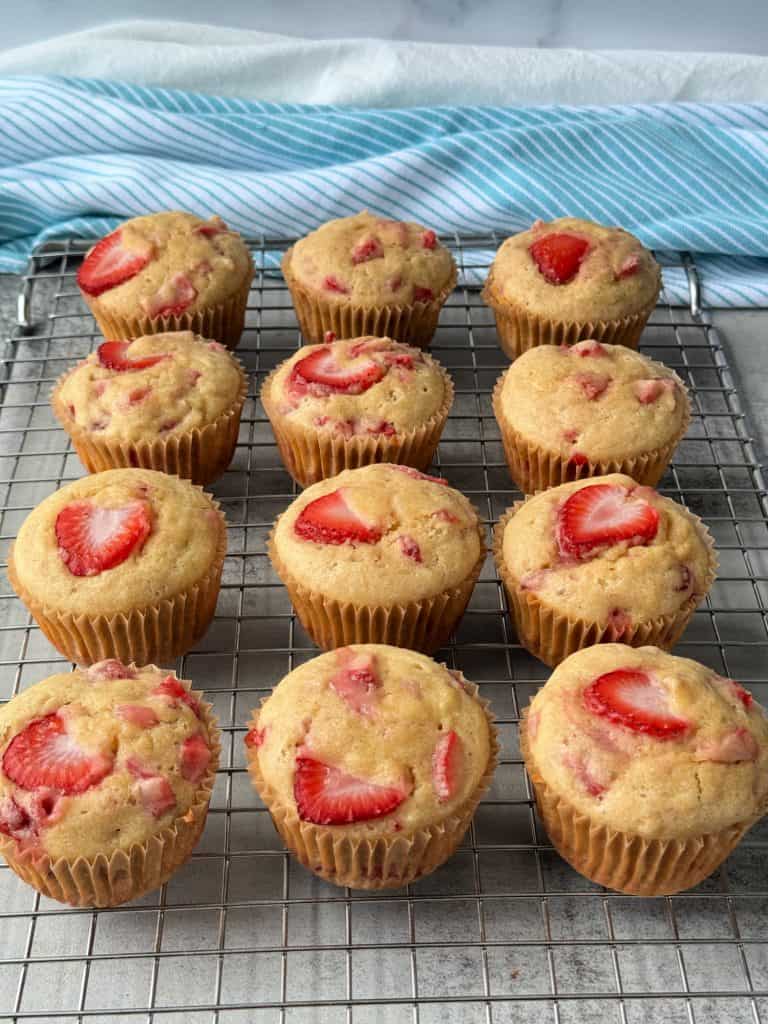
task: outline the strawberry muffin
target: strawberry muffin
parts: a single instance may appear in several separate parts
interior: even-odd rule
[[[473,684],[423,655],[383,645],[356,645],[326,653],[300,666],[283,679],[254,715],[245,739],[249,773],[282,839],[305,867],[332,883],[359,889],[399,888],[433,871],[449,858],[461,841],[495,768],[498,747],[492,717]]]
[[[540,814],[555,848],[578,871],[596,883],[633,895],[656,896],[675,893],[698,884],[720,865],[747,831],[768,809],[768,718],[749,693],[736,683],[691,660],[671,656],[656,648],[607,644],[579,651],[564,661],[534,698],[521,724],[521,747],[534,788]]]
[[[218,341],[209,341],[186,331],[146,336],[132,341],[107,341],[59,380],[51,396],[53,409],[89,472],[121,467],[143,467],[175,474],[202,485],[219,477],[230,464],[238,438],[240,417],[247,389],[246,376],[239,362]]]
[[[690,404],[684,384],[673,371],[625,347],[586,340],[571,346],[541,346],[527,351],[514,362],[498,381],[492,399],[511,475],[523,492],[529,494],[575,479],[618,472],[633,477],[639,484],[657,485],[690,421]]]
[[[0,851],[12,869],[45,896],[78,906],[116,906],[158,888],[188,859],[203,830],[219,757],[220,733],[210,708],[186,682],[152,665],[140,669],[111,660],[72,672],[54,675],[24,691],[0,709]]]
[[[496,254],[482,296],[494,311],[500,345],[511,360],[533,346],[545,344],[570,344],[587,338],[637,348],[643,327],[656,303],[661,285],[661,270],[649,251],[633,236],[622,229],[566,216],[548,223],[537,220],[529,230],[506,239]]]
[[[617,474],[565,484],[534,496],[510,508],[496,526],[494,551],[497,567],[508,596],[510,612],[521,644],[548,665],[555,665],[577,649],[598,643],[617,641],[634,646],[652,643],[667,650],[677,642],[695,609],[709,591],[715,576],[716,562],[712,540],[704,524],[688,510],[626,476]]]
[[[225,520],[216,503],[199,488],[180,478],[144,469],[117,469],[95,474],[66,485],[42,501],[26,518],[9,553],[8,574],[11,584],[51,643],[71,661],[87,665],[110,657],[136,663],[167,662],[186,652],[200,639],[213,617],[227,545]]]
[[[286,252],[281,265],[304,339],[319,344],[328,330],[340,338],[356,338],[368,335],[387,337],[421,347],[429,345],[436,328],[440,311],[457,280],[456,265],[449,251],[438,242],[435,232],[415,223],[393,221],[364,211],[356,215],[330,221],[299,241]]]
[[[170,331],[189,330],[205,338],[212,338],[232,348],[236,347],[243,330],[246,306],[254,269],[249,249],[237,233],[228,229],[219,216],[204,220],[190,213],[173,211],[132,218],[97,243],[87,254],[77,273],[77,286],[106,339],[129,339]]]
[[[378,462],[400,463],[426,470],[437,446],[453,400],[453,387],[450,377],[434,359],[421,351],[384,338],[369,337],[304,347],[278,367],[265,381],[260,395],[287,469],[302,487],[347,469]]]
[[[407,466],[380,464],[345,471],[306,489],[278,519],[268,544],[272,564],[288,590],[296,612],[307,631],[320,648],[329,649],[352,643],[386,643],[430,653],[445,643],[463,614],[484,561],[485,552],[482,526],[471,503],[443,479],[427,476]]]

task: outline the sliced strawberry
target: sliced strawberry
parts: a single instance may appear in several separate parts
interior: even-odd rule
[[[445,478],[432,476],[421,472],[409,466],[397,464],[391,464],[390,468],[413,478],[427,481],[443,485],[448,485],[449,481]]]
[[[291,391],[298,394],[309,393],[319,395],[334,393],[357,395],[366,391],[384,377],[385,369],[377,362],[366,356],[353,357],[346,365],[339,365],[336,351],[330,346],[324,346],[316,349],[297,363],[292,369],[288,386]]]
[[[582,358],[591,357],[600,357],[606,355],[606,349],[601,343],[593,339],[588,339],[576,343],[569,347],[565,350]]]
[[[393,786],[383,786],[355,777],[311,757],[299,756],[296,760],[296,769],[294,779],[294,795],[301,820],[324,825],[341,825],[378,818],[390,813],[400,805],[407,795],[401,788]]]
[[[587,372],[576,374],[574,378],[575,382],[581,389],[588,400],[595,400],[601,396],[607,389],[611,380],[610,376]]]
[[[381,530],[376,526],[367,524],[356,515],[348,505],[342,488],[314,500],[304,507],[294,525],[295,532],[304,539],[316,543],[339,545],[348,542],[354,542],[371,544],[376,543],[381,539]]]
[[[607,627],[609,635],[613,641],[619,641],[627,632],[631,628],[632,622],[630,615],[623,609],[617,607],[612,609],[608,614]]]
[[[401,552],[406,557],[417,563],[423,563],[423,559],[420,547],[413,537],[406,535],[399,535],[398,541]]]
[[[113,759],[100,753],[90,753],[84,750],[67,734],[65,722],[57,711],[32,722],[11,740],[3,756],[2,765],[5,775],[23,789],[33,790],[42,787],[48,787],[67,794],[80,794],[99,782],[112,771]]]
[[[126,666],[117,659],[108,659],[91,665],[86,671],[86,675],[90,681],[97,681],[121,679],[131,679],[136,678],[137,673],[135,668]]]
[[[688,731],[690,724],[672,713],[664,690],[648,672],[635,669],[617,669],[600,676],[585,689],[583,695],[584,705],[589,712],[607,718],[616,725],[660,739],[678,738]]]
[[[659,523],[659,512],[645,500],[633,496],[630,489],[621,485],[593,484],[579,489],[566,500],[557,513],[556,538],[561,555],[582,558],[591,557],[598,549],[624,542],[634,546],[648,544],[656,535]]]
[[[578,430],[574,428],[569,428],[563,431],[563,439],[568,443],[575,443],[578,439],[580,435]]]
[[[676,382],[669,378],[650,378],[652,379],[639,380],[635,381],[634,386],[635,393],[641,404],[650,404],[657,400],[660,395],[664,393],[674,391],[676,387]]]
[[[157,715],[153,709],[145,705],[129,704],[121,704],[116,707],[115,712],[117,716],[124,721],[143,729],[149,729],[158,724],[159,720]]]
[[[728,730],[716,737],[699,742],[694,752],[694,761],[708,761],[720,763],[731,763],[756,761],[759,755],[759,748],[757,742],[749,729],[742,727],[736,727]]]
[[[149,263],[153,253],[150,245],[144,252],[134,251],[123,247],[121,231],[117,230],[99,241],[87,254],[77,273],[77,283],[81,290],[87,294],[94,297],[121,284],[135,276]]]
[[[149,355],[135,359],[129,358],[127,354],[128,349],[132,342],[128,341],[107,341],[98,346],[97,353],[99,364],[105,368],[121,372],[142,370],[153,366],[170,357],[166,354]]]
[[[734,680],[728,680],[732,685],[737,696],[748,710],[753,704],[753,699],[752,694]]]
[[[163,316],[178,316],[188,308],[197,296],[197,291],[190,279],[184,272],[178,272],[164,282],[155,294],[149,298],[140,300],[142,307],[149,317],[154,319]]]
[[[152,391],[152,387],[147,386],[133,389],[128,395],[128,404],[131,406],[139,404],[147,398]]]
[[[433,517],[450,524],[456,524],[460,521],[458,517],[448,509],[439,509],[432,513]]]
[[[600,782],[595,776],[588,765],[581,756],[571,754],[566,751],[563,755],[562,759],[564,764],[573,774],[589,795],[600,798],[605,792],[607,787]]]
[[[247,747],[257,748],[262,746],[266,737],[267,727],[262,728],[254,727],[247,732],[244,738],[244,741]]]
[[[180,757],[180,768],[182,776],[185,780],[192,782],[198,782],[206,773],[211,757],[210,747],[201,732],[189,737],[182,743]]]
[[[155,818],[161,817],[176,806],[176,797],[168,779],[162,775],[156,774],[145,778],[141,778],[134,784],[140,800],[145,810]]]
[[[60,556],[70,573],[76,576],[93,576],[122,563],[135,551],[140,551],[152,528],[150,509],[146,502],[135,501],[121,507],[108,508],[97,505],[88,499],[81,499],[66,505],[58,514],[55,524],[55,530]]]
[[[639,256],[636,254],[632,254],[626,258],[620,267],[616,275],[617,280],[623,279],[636,273],[639,268]]]
[[[201,712],[199,703],[181,681],[171,674],[168,674],[162,681],[151,693],[152,696],[161,696],[167,698],[173,706],[178,702],[185,704],[192,710],[196,717],[200,718]]]
[[[33,828],[33,823],[29,814],[12,796],[7,796],[0,799],[0,833],[16,838],[21,838],[23,834],[28,835]]]
[[[357,713],[367,717],[373,713],[377,698],[376,692],[382,684],[378,674],[375,657],[365,652],[357,652],[347,647],[337,649],[336,654],[338,667],[330,682],[331,688]]]
[[[372,236],[359,242],[353,247],[351,255],[353,264],[358,264],[379,258],[383,258],[384,254],[383,246],[378,238]]]
[[[437,237],[435,231],[428,229],[424,231],[422,238],[422,247],[429,250],[434,250],[437,245]]]
[[[462,743],[455,731],[451,730],[440,737],[434,749],[432,759],[432,778],[434,788],[440,802],[448,801],[455,793],[461,770],[462,758]]]
[[[228,227],[220,216],[214,216],[208,221],[195,227],[192,234],[198,234],[208,238],[213,237],[221,233],[228,233]]]
[[[396,275],[389,280],[388,285],[392,292],[396,292],[402,287],[403,283],[402,276]]]
[[[431,288],[424,286],[414,286],[413,293],[413,301],[418,302],[424,302],[424,303],[432,301],[434,297],[434,293]]]
[[[340,294],[349,294],[349,288],[345,283],[341,281],[334,275],[327,275],[323,281],[323,286],[326,290]]]
[[[540,238],[529,247],[529,252],[540,272],[549,283],[556,285],[566,284],[575,277],[589,249],[589,242],[585,239],[566,233],[551,233]]]
[[[577,452],[573,452],[568,460],[568,465],[576,467],[588,464],[588,457],[583,453]]]

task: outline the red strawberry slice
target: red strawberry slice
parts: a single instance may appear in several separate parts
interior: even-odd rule
[[[168,779],[160,774],[139,778],[135,786],[142,804],[146,811],[154,817],[159,818],[176,806],[176,797]]]
[[[338,649],[336,653],[338,669],[330,681],[331,688],[357,713],[367,716],[373,713],[377,698],[376,692],[381,685],[377,670],[375,657],[365,652],[357,652],[347,647]]]
[[[93,576],[122,563],[135,551],[140,551],[152,528],[150,509],[146,502],[136,501],[120,507],[108,508],[97,505],[88,499],[81,499],[66,505],[58,514],[55,524],[55,530],[60,556],[70,572],[76,576]]]
[[[99,364],[105,368],[121,372],[142,370],[153,366],[170,357],[166,354],[150,355],[134,359],[129,358],[127,354],[131,341],[108,341],[101,344],[96,351]]]
[[[568,465],[575,467],[577,467],[588,464],[588,457],[584,453],[578,452],[573,452],[568,460]]]
[[[162,681],[152,692],[151,695],[156,696],[161,696],[167,698],[170,704],[174,705],[178,702],[186,704],[199,719],[201,715],[200,704],[185,686],[173,675],[168,675]]]
[[[597,399],[607,390],[611,379],[606,375],[587,372],[576,374],[574,380],[581,389],[588,400],[592,401]]]
[[[420,548],[415,539],[408,535],[400,535],[398,538],[399,547],[403,555],[416,563],[423,563],[423,559]]]
[[[82,749],[66,731],[66,724],[57,711],[32,722],[12,739],[5,751],[2,761],[3,770],[6,776],[23,789],[33,790],[43,786],[71,795],[82,793],[98,783],[113,770],[113,759],[101,753],[90,753]]]
[[[448,486],[449,482],[446,478],[432,476],[419,471],[409,466],[397,464],[391,464],[390,468],[413,478]]]
[[[135,667],[129,667],[125,665],[117,659],[108,659],[91,665],[86,671],[86,675],[90,681],[97,681],[121,679],[131,679],[136,678],[137,674]]]
[[[590,357],[601,357],[606,355],[606,349],[601,343],[593,339],[588,339],[576,343],[569,347],[564,345],[565,351],[583,358]]]
[[[334,275],[327,275],[323,281],[323,286],[326,290],[340,294],[349,294],[349,288],[345,283],[341,281]]]
[[[180,758],[180,768],[182,776],[185,780],[192,782],[198,782],[206,773],[211,757],[210,748],[205,738],[200,732],[187,738],[182,744]]]
[[[641,404],[650,404],[657,400],[660,395],[666,392],[671,392],[675,390],[676,382],[669,378],[650,378],[652,379],[636,380],[634,386],[635,394]]]
[[[592,556],[598,549],[624,542],[634,546],[648,544],[656,535],[659,523],[659,512],[645,500],[633,496],[630,489],[621,485],[593,484],[575,491],[564,503],[557,513],[556,538],[561,555],[585,559]]]
[[[549,283],[556,285],[566,284],[575,277],[589,249],[589,241],[567,233],[551,233],[540,238],[529,247],[529,252],[537,266],[539,271]]]
[[[414,286],[413,293],[413,301],[418,302],[424,302],[424,303],[432,301],[434,297],[434,293],[431,288],[424,286]]]
[[[584,705],[589,712],[608,719],[616,725],[660,739],[680,738],[689,728],[689,723],[675,715],[670,708],[665,691],[649,673],[635,669],[618,669],[602,675],[595,680],[584,690],[583,697]]]
[[[434,250],[437,245],[437,237],[435,231],[428,229],[424,231],[422,238],[422,247],[429,250]]]
[[[208,238],[213,237],[221,233],[227,233],[229,229],[221,217],[214,216],[206,222],[197,226],[193,230],[193,234],[198,234]]]
[[[150,261],[153,254],[150,246],[143,252],[127,249],[122,244],[121,230],[117,230],[99,241],[87,254],[77,273],[77,283],[81,290],[91,296],[95,297],[129,280],[142,270]]]
[[[296,769],[294,779],[294,795],[301,820],[324,825],[341,825],[378,818],[390,813],[400,805],[407,795],[400,787],[385,786],[352,776],[335,767],[311,757],[299,756],[296,760]]]
[[[0,798],[0,832],[19,840],[33,837],[35,829],[31,818],[27,811],[17,803],[12,796]]]
[[[244,738],[244,741],[247,747],[257,748],[262,746],[266,737],[267,727],[262,728],[254,727],[247,732]]]
[[[455,794],[461,769],[462,757],[462,743],[455,731],[451,730],[440,737],[434,749],[432,759],[432,778],[434,788],[440,802],[448,800]]]
[[[335,351],[329,346],[323,346],[312,352],[297,363],[292,370],[289,386],[292,391],[301,394],[309,392],[315,394],[340,393],[357,395],[366,391],[384,377],[385,369],[377,362],[366,356],[355,357],[346,365],[340,365]],[[316,384],[319,388],[312,388]]]
[[[360,241],[353,247],[351,255],[353,264],[358,264],[379,258],[383,258],[384,254],[383,247],[379,239],[374,236]]]
[[[304,539],[316,543],[339,545],[348,542],[375,544],[381,539],[381,530],[376,526],[367,524],[354,513],[346,501],[343,488],[314,500],[304,507],[294,525],[295,532]]]
[[[625,259],[616,274],[617,281],[633,275],[639,268],[640,261],[638,254],[632,254]]]
[[[731,763],[756,761],[759,755],[759,748],[757,742],[749,729],[742,727],[735,727],[727,730],[718,736],[700,741],[697,745],[694,754],[694,761],[710,761],[720,763]]]
[[[158,724],[159,720],[157,715],[153,709],[145,705],[129,704],[121,704],[116,707],[115,712],[117,717],[128,723],[143,729],[148,729],[153,727]]]
[[[188,308],[197,296],[197,291],[190,279],[185,273],[179,272],[164,282],[156,293],[149,298],[140,300],[142,307],[150,318],[156,318],[162,316],[178,316]]]

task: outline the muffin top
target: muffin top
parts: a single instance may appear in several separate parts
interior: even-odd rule
[[[379,306],[402,306],[444,298],[455,282],[456,268],[450,252],[437,241],[435,232],[416,223],[388,220],[364,211],[356,215],[329,221],[296,243],[286,254],[284,265],[299,285],[308,290],[322,293],[324,301]]]
[[[168,826],[201,799],[201,784],[211,783],[218,754],[218,735],[208,725],[207,709],[187,683],[152,665],[138,669],[111,659],[73,672],[54,675],[27,689],[0,709],[0,831],[15,841],[17,852],[36,858],[46,854],[50,859],[86,857],[126,850]]]
[[[120,316],[147,316],[152,318],[197,312],[223,303],[240,290],[253,277],[253,265],[249,250],[239,235],[228,229],[219,216],[204,220],[190,213],[175,211],[141,216],[124,222],[116,231],[102,239],[89,251],[77,274],[79,288],[104,311]]]
[[[20,588],[38,603],[63,612],[107,615],[152,605],[184,591],[206,576],[227,550],[225,520],[208,495],[188,481],[156,471],[141,469],[117,469],[89,475],[61,488],[42,501],[24,520],[12,549],[13,569]]]
[[[131,341],[107,341],[69,372],[56,388],[55,408],[66,422],[105,438],[133,441],[157,437],[164,438],[206,426],[236,405],[244,388],[245,376],[239,363],[229,351],[218,342],[204,339],[189,332],[172,332],[141,337]]]
[[[638,313],[655,303],[661,284],[660,268],[649,251],[633,236],[621,228],[604,226],[582,219],[566,217],[547,223],[538,220],[529,230],[508,238],[496,252],[487,287],[489,298],[496,303],[511,302],[533,314],[556,320],[581,321],[617,319]]]
[[[379,435],[391,436],[410,431],[426,423],[444,407],[452,392],[449,378],[436,361],[422,351],[385,338],[364,337],[321,345],[305,346],[279,366],[266,382],[264,398],[293,423],[345,437]]]
[[[497,396],[503,420],[527,441],[561,456],[594,461],[619,459],[652,451],[667,445],[683,433],[690,417],[690,405],[684,384],[672,370],[624,346],[606,345],[589,339],[568,347],[545,345],[530,349],[513,362],[505,373]]]
[[[654,647],[631,648],[620,644],[600,644],[576,652],[559,665],[531,703],[525,726],[530,758],[546,783],[561,797],[597,823],[650,838],[685,838],[716,831],[756,818],[768,809],[768,720],[763,710],[737,682],[723,677],[692,660],[672,656]]]
[[[281,804],[303,820],[323,825],[354,826],[369,833],[415,830],[439,823],[472,798],[486,773],[492,768],[495,745],[489,718],[472,684],[422,654],[389,646],[365,644],[337,649],[306,662],[283,679],[256,713],[245,742],[249,759],[258,758],[258,770]]]
[[[613,474],[561,485],[527,499],[512,511],[503,528],[501,552],[505,570],[519,589],[570,618],[612,625],[618,640],[632,624],[674,614],[705,595],[713,580],[715,562],[711,540],[705,526],[684,507],[623,475]]]
[[[382,606],[425,599],[459,585],[471,575],[484,550],[479,520],[471,503],[443,479],[427,476],[405,465],[375,464],[343,472],[307,488],[278,519],[273,536],[273,548],[278,560],[298,582],[336,601]]]

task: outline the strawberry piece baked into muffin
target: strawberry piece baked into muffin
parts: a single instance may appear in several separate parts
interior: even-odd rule
[[[463,614],[484,561],[485,552],[482,527],[471,503],[443,479],[426,476],[408,466],[380,464],[347,471],[307,488],[278,519],[268,544],[272,564],[287,588],[296,611],[305,629],[320,647],[328,649],[354,643],[386,643],[431,653],[445,642]]]
[[[248,385],[241,365],[224,346],[184,331],[146,336],[132,341],[108,341],[58,380],[51,397],[53,409],[72,441],[83,464],[91,472],[120,467],[141,467],[172,473],[202,485],[216,479],[229,467],[237,442],[241,413]]]
[[[579,872],[595,882],[626,893],[648,896],[670,895],[698,884],[718,867],[752,825],[768,810],[768,718],[744,687],[691,660],[671,656],[654,647],[629,648],[610,643],[580,651],[561,664],[533,700],[521,725],[521,747],[544,825],[556,849]]]
[[[588,340],[570,346],[542,346],[528,351],[518,358],[500,378],[493,393],[493,405],[512,478],[527,495],[574,479],[620,472],[651,486],[657,485],[690,421],[690,403],[683,382],[672,370],[627,348]]]
[[[130,339],[167,331],[187,330],[235,348],[243,331],[246,306],[254,269],[249,249],[237,233],[228,229],[220,216],[204,220],[190,213],[174,211],[142,216],[126,221],[115,231],[100,240],[87,254],[77,274],[78,287],[106,339]]]
[[[141,664],[170,661],[190,649],[204,633],[214,614],[227,543],[225,518],[211,497],[187,481],[163,473],[140,469],[118,469],[95,474],[68,484],[45,499],[27,516],[9,553],[8,576],[13,587],[52,644],[71,661],[85,665],[112,657]]]
[[[535,495],[509,509],[496,526],[494,545],[496,564],[508,596],[510,613],[522,645],[543,661],[554,666],[577,649],[598,643],[618,641],[635,647],[651,643],[668,650],[677,642],[695,609],[709,591],[715,576],[716,561],[712,539],[703,523],[688,510],[624,475],[616,474],[562,485]]]
[[[399,888],[437,869],[457,848],[495,769],[498,747],[492,717],[473,684],[423,655],[383,645],[357,645],[326,653],[300,666],[283,679],[253,716],[245,741],[249,772],[284,842],[304,866],[330,882],[359,889]]]
[[[139,669],[110,659],[83,670],[54,675],[24,691],[0,709],[0,852],[18,875],[47,897],[78,906],[116,906],[161,886],[190,855],[204,827],[220,751],[220,734],[209,705],[184,681],[152,665]]]
[[[291,294],[302,334],[308,342],[321,343],[326,332],[331,331],[339,338],[357,338],[367,335],[386,337],[425,348],[432,339],[442,307],[457,281],[456,265],[449,251],[439,243],[434,231],[414,223],[389,220],[364,211],[354,216],[329,221],[291,247],[283,258],[282,269]]]
[[[428,467],[437,446],[453,400],[453,387],[450,377],[435,360],[420,350],[383,338],[368,337],[303,347],[266,378],[260,395],[287,469],[302,487],[351,468],[378,462],[403,463],[422,470]]]
[[[620,228],[603,226],[589,221],[568,217],[545,223],[538,220],[530,229],[507,239],[497,251],[482,294],[487,304],[494,310],[500,345],[511,360],[532,347],[544,344],[571,344],[585,338],[637,348],[643,327],[656,303],[661,285],[660,267],[637,238]]]

